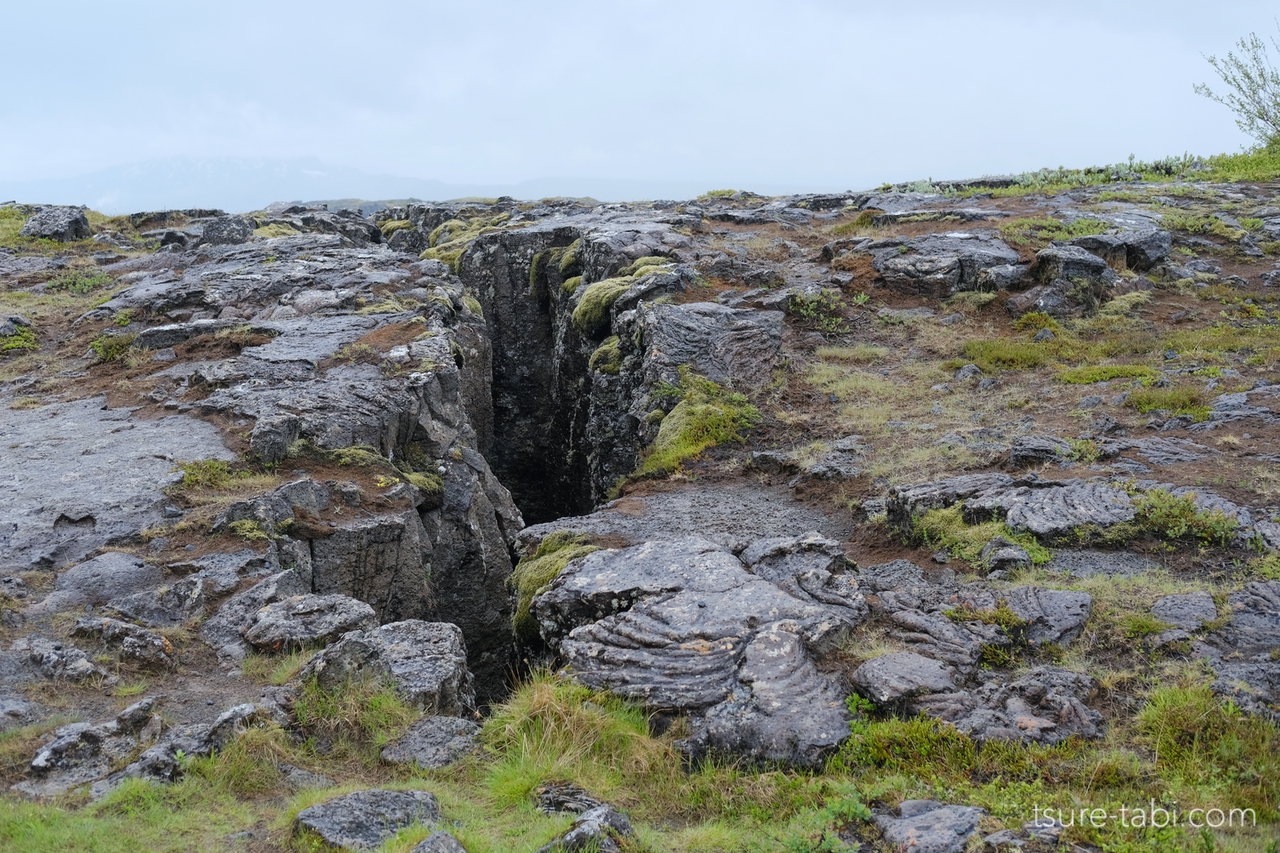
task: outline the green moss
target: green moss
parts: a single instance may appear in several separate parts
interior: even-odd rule
[[[592,337],[607,329],[610,323],[609,312],[614,302],[631,287],[632,280],[623,278],[615,278],[593,283],[586,288],[572,314],[572,321],[575,327],[581,334]]]
[[[860,234],[874,227],[874,217],[885,212],[878,209],[867,209],[859,212],[855,218],[849,221],[841,223],[831,228],[829,232],[832,236],[842,237]]]
[[[617,335],[607,338],[592,354],[589,361],[589,368],[610,375],[619,375],[622,358],[620,346],[620,339]]]
[[[247,519],[231,522],[228,526],[231,532],[248,542],[267,541],[271,539],[271,535],[259,521]]]
[[[545,274],[545,267],[548,256],[548,251],[543,251],[535,254],[531,260],[529,272],[529,294],[536,300],[540,298],[541,294],[541,282]]]
[[[137,336],[133,334],[104,334],[91,342],[90,347],[94,353],[98,363],[110,363],[118,360],[127,352]]]
[[[254,229],[254,235],[260,238],[269,239],[293,236],[302,233],[287,224],[283,223],[273,223]]]
[[[543,539],[533,555],[522,558],[513,571],[508,583],[517,592],[517,605],[513,621],[513,626],[518,636],[525,642],[536,642],[539,636],[536,620],[530,611],[532,599],[545,587],[555,579],[569,562],[600,549],[588,544],[587,536],[565,531],[556,531]]]
[[[1050,560],[1052,553],[1028,533],[1016,533],[1000,521],[991,521],[973,525],[966,524],[963,518],[963,505],[958,503],[950,507],[929,510],[913,519],[911,527],[906,533],[908,540],[934,548],[944,548],[953,556],[975,564],[979,563],[981,550],[990,540],[998,536],[1017,544],[1025,549],[1034,565],[1042,565]]]
[[[474,315],[483,319],[483,310],[479,301],[470,295],[464,294],[461,298],[462,302],[470,311]]]
[[[29,327],[18,327],[14,334],[0,336],[0,352],[18,352],[38,349],[38,343],[33,329]]]
[[[662,419],[658,434],[637,472],[637,476],[648,476],[673,472],[685,461],[696,456],[711,447],[730,441],[742,441],[744,432],[759,424],[760,414],[744,395],[726,390],[712,381],[693,374],[686,366],[680,369],[681,382],[676,391],[681,394],[680,402]]]
[[[1059,381],[1069,384],[1090,384],[1122,378],[1138,379],[1148,383],[1160,378],[1160,372],[1143,365],[1088,365],[1059,372],[1056,377]]]
[[[1012,325],[1015,330],[1034,333],[1047,329],[1059,335],[1062,331],[1061,324],[1052,316],[1044,312],[1035,311],[1025,314],[1014,321]]]
[[[387,459],[373,447],[365,445],[356,445],[328,451],[327,455],[338,464],[345,466],[349,465],[358,467],[375,466],[385,466],[389,464]]]
[[[419,256],[419,260],[439,260],[445,263],[455,275],[458,273],[461,256],[465,250],[465,246],[454,248],[430,248],[422,252]]]
[[[580,285],[582,281],[582,275],[575,275],[563,281],[561,288],[562,295],[572,295]]]
[[[983,340],[969,340],[964,347],[964,354],[987,373],[1010,369],[1027,369],[1039,367],[1049,362],[1052,353],[1041,345],[1030,342],[998,338]]]
[[[645,256],[636,260],[618,272],[618,277],[637,277],[656,270],[649,269],[663,267],[674,263],[669,258],[658,256]]]
[[[419,472],[402,472],[403,477],[426,495],[439,495],[443,493],[443,480],[438,474]]]
[[[578,262],[577,254],[581,245],[581,240],[580,238],[573,241],[565,250],[559,261],[559,271],[562,278],[568,276]]]
[[[412,223],[408,220],[402,219],[400,220],[389,220],[383,223],[380,228],[384,238],[388,238],[396,232],[403,229],[412,228]]]

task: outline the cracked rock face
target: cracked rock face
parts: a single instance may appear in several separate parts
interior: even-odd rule
[[[813,566],[811,560],[781,561],[774,565],[782,584],[751,573],[730,551],[704,539],[687,538],[592,554],[571,563],[534,602],[533,608],[545,640],[560,652],[580,682],[634,699],[653,709],[690,713],[697,721],[689,747],[694,751],[729,751],[764,760],[776,760],[812,766],[848,735],[848,717],[839,689],[813,666],[812,657],[832,650],[867,613],[866,604],[847,576]],[[778,551],[776,541],[756,549],[762,553]]]

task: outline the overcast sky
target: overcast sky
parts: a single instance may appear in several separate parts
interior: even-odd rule
[[[6,3],[4,63],[10,80],[0,104],[0,197],[17,182],[77,176],[120,165],[169,158],[315,159],[334,168],[466,184],[500,184],[555,177],[665,182],[771,191],[860,188],[888,181],[959,177],[1179,154],[1234,151],[1247,142],[1225,108],[1194,95],[1192,85],[1216,79],[1201,54],[1225,54],[1247,32],[1276,35],[1275,2],[1070,2],[883,2],[650,0],[646,2],[388,2],[112,2]]]

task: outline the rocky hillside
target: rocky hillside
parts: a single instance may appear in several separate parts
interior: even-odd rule
[[[107,218],[74,207],[0,206],[0,728],[0,843],[17,849],[510,851],[1275,850],[1280,817],[1280,206],[1277,185],[1115,175],[1112,182],[1050,190],[997,181],[771,198],[724,190],[691,201],[603,205],[574,199],[461,201],[357,212],[284,205],[242,216],[200,209]]]

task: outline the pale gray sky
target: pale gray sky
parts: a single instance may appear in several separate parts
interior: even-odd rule
[[[1107,2],[881,2],[648,0],[644,2],[391,2],[113,2],[64,0],[56,4],[8,2],[4,11],[6,86],[0,112],[0,201],[47,179],[69,178],[127,164],[174,158],[316,161],[351,181],[353,171],[472,185],[573,178],[772,191],[857,188],[904,179],[956,177],[1181,154],[1233,151],[1246,142],[1226,109],[1193,94],[1192,84],[1216,79],[1200,54],[1223,54],[1248,31],[1275,35],[1275,3]],[[194,194],[216,197],[216,176]]]

